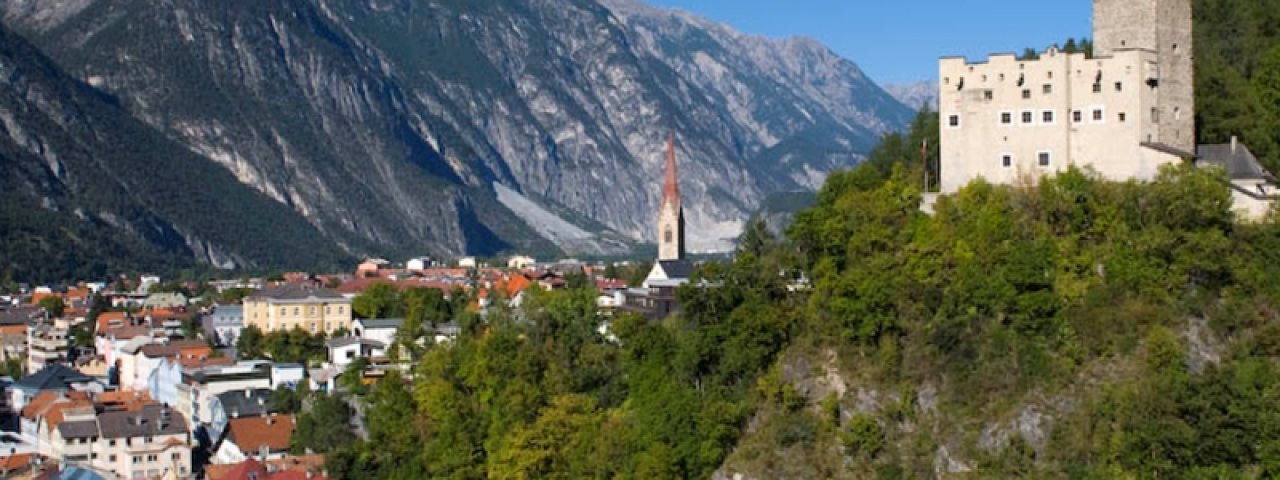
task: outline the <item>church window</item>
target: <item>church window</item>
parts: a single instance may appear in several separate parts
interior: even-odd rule
[[[673,241],[673,233],[670,227],[667,227],[664,232],[664,243],[672,243]]]
[[[1151,110],[1151,114],[1152,122],[1155,123],[1159,123],[1160,121],[1159,111],[1158,108],[1152,108]]]

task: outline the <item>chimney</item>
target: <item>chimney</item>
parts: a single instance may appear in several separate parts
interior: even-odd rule
[[[245,391],[244,389],[244,394],[245,398],[251,398],[251,390],[247,389]]]
[[[274,416],[267,416],[269,417],[265,417],[266,424],[269,426],[274,424],[275,418],[274,420]]]
[[[1237,153],[1238,145],[1238,137],[1233,135],[1231,138],[1231,154],[1234,154],[1233,155]]]

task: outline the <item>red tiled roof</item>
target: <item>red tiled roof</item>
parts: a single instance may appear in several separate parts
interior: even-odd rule
[[[252,417],[238,418],[230,420],[228,428],[228,439],[246,453],[257,452],[264,444],[271,451],[280,451],[289,449],[289,442],[294,429],[294,420],[292,415],[280,415],[271,417]]]
[[[19,454],[0,457],[0,475],[6,475],[10,473],[29,468],[36,455],[27,453],[28,454]]]
[[[125,312],[101,312],[96,319],[96,331],[100,333],[104,332],[110,328],[111,323],[115,322],[119,325],[127,324]]]

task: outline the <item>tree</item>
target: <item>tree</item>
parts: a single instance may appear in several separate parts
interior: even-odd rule
[[[250,325],[242,329],[236,341],[236,347],[238,356],[242,359],[259,359],[266,358],[265,336],[260,328],[255,325]]]
[[[356,439],[351,427],[352,409],[341,396],[316,393],[310,396],[309,407],[297,417],[297,424],[290,441],[290,450],[295,454],[303,454],[309,450],[319,453],[327,453],[348,445]]]
[[[354,299],[352,305],[352,311],[360,318],[384,318],[395,315],[399,308],[399,293],[395,286],[387,283],[375,283]]]
[[[61,318],[66,309],[66,305],[63,299],[57,296],[48,296],[41,299],[38,304],[44,311],[49,318]]]

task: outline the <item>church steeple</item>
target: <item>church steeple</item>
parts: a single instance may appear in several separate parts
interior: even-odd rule
[[[668,140],[665,176],[662,200],[658,217],[658,229],[659,261],[680,260],[685,257],[684,228],[684,221],[678,182],[674,137],[673,133]]]

